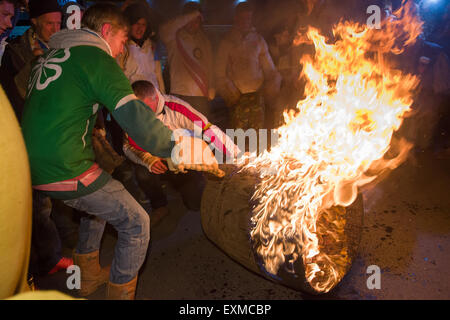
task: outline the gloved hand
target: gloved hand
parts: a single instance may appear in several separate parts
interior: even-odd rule
[[[172,152],[172,157],[167,159],[168,165],[170,170],[176,172],[185,172],[186,169],[192,170],[209,172],[219,177],[223,177],[225,173],[219,169],[217,161],[211,150],[205,142],[201,139],[189,136],[179,136],[175,146]]]
[[[161,174],[165,173],[168,169],[166,165],[160,160],[162,159],[159,159],[154,162],[153,162],[149,168],[152,173],[157,174]]]

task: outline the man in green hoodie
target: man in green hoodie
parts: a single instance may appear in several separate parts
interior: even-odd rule
[[[159,157],[170,158],[175,143],[172,139],[172,132],[159,121],[151,110],[135,96],[129,82],[114,59],[122,50],[127,38],[127,24],[119,9],[109,4],[96,4],[84,13],[81,30],[64,30],[52,36],[49,51],[37,60],[32,69],[22,121],[23,133],[30,160],[33,188],[53,198],[63,200],[66,205],[88,213],[90,217],[81,220],[78,245],[74,254],[74,263],[81,268],[81,284],[80,295],[85,296],[91,294],[102,284],[108,282],[107,299],[134,299],[138,271],[145,259],[150,235],[148,214],[124,188],[122,184],[112,178],[96,164],[91,138],[98,111],[102,107],[106,107],[121,127],[138,143]],[[110,271],[106,268],[101,268],[98,261],[100,243],[105,225],[105,221],[114,226],[119,235]]]

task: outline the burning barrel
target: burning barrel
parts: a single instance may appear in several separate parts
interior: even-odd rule
[[[258,174],[240,170],[235,165],[224,165],[220,168],[226,172],[226,176],[222,179],[209,177],[202,199],[201,212],[202,227],[207,237],[230,257],[248,269],[270,280],[300,291],[311,294],[319,294],[325,292],[317,289],[318,286],[313,287],[307,279],[303,262],[301,258],[297,259],[290,265],[286,261],[284,267],[279,268],[278,273],[274,274],[267,272],[261,259],[255,252],[255,241],[251,239],[250,232],[252,225],[251,217],[255,206],[251,199],[256,186],[260,180]],[[325,232],[319,236],[323,251],[339,253],[345,252],[345,259],[339,259],[341,276],[345,275],[350,268],[353,260],[357,253],[361,235],[363,222],[363,204],[361,195],[359,195],[354,203],[348,207],[334,207],[328,210],[333,216],[345,218],[345,226],[343,230],[344,238],[337,241],[332,237],[327,237]],[[332,229],[335,221],[322,220],[322,228],[318,228],[318,232],[325,229]],[[326,279],[328,275],[324,274],[322,278]],[[335,282],[332,287],[339,283]]]
[[[304,99],[297,102],[296,109],[283,113],[284,124],[277,129],[278,142],[268,150],[247,158],[242,170],[232,166],[223,167],[227,174],[223,180],[209,180],[202,201],[202,225],[207,237],[231,257],[249,269],[267,278],[298,290],[314,294],[324,293],[334,288],[347,273],[356,254],[362,230],[363,204],[357,189],[376,181],[378,174],[394,169],[405,160],[411,145],[402,139],[391,146],[393,133],[400,128],[404,117],[410,110],[419,78],[395,69],[384,61],[385,57],[403,52],[404,47],[411,45],[422,32],[422,23],[416,12],[414,1],[407,1],[393,14],[399,19],[383,21],[383,32],[351,21],[342,21],[333,27],[334,41],[321,34],[317,29],[309,28],[302,36],[316,48],[313,56],[304,56],[300,61],[305,82]],[[305,41],[299,37],[297,43]]]

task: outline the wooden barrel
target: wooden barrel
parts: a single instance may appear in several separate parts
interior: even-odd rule
[[[227,173],[223,180],[210,176],[203,194],[201,206],[201,217],[203,229],[207,237],[230,257],[252,271],[270,280],[309,294],[318,294],[322,293],[312,287],[305,277],[305,272],[302,259],[298,258],[294,265],[295,273],[286,272],[284,268],[280,268],[277,275],[272,275],[265,270],[260,259],[255,253],[250,235],[252,211],[253,206],[250,201],[260,177],[248,172],[241,172],[233,165],[222,165],[221,169]],[[363,203],[362,198],[360,194],[356,201],[350,206],[346,208],[337,207],[330,210],[345,211],[345,229],[347,256],[344,274],[347,273],[357,252],[361,237],[363,222]]]

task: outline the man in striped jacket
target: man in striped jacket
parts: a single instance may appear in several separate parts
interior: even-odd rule
[[[223,174],[216,168],[210,168],[206,166],[191,168],[198,171],[189,171],[184,174],[175,174],[171,172],[166,173],[168,168],[162,159],[151,154],[142,148],[130,137],[126,136],[123,149],[125,155],[137,165],[135,168],[136,176],[139,185],[149,198],[152,206],[151,222],[153,226],[168,214],[166,195],[163,191],[160,175],[165,173],[165,178],[170,181],[181,194],[187,208],[193,210],[199,210],[204,184],[204,179],[201,171],[206,171],[219,176]],[[233,159],[237,157],[240,151],[230,138],[216,126],[209,123],[208,119],[186,102],[176,97],[168,95],[163,95],[148,81],[135,81],[132,86],[136,96],[144,102],[155,112],[156,118],[171,130],[186,129],[197,136],[201,135],[204,140],[216,151],[216,155],[222,155],[229,159]]]

